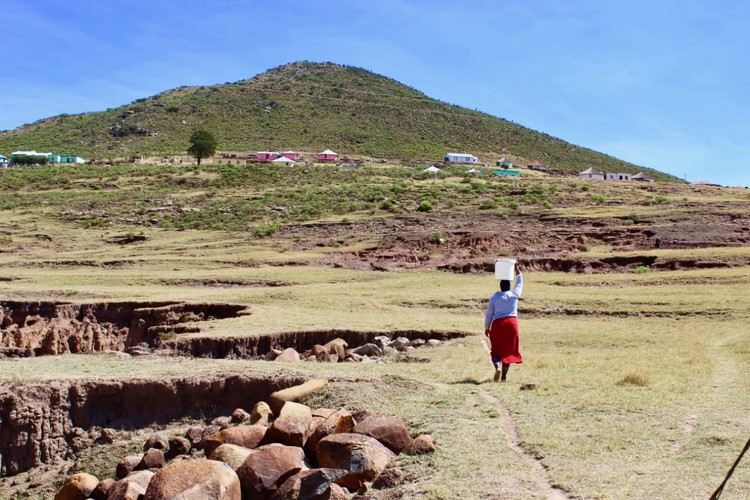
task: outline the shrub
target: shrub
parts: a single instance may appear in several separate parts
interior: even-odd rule
[[[497,202],[491,199],[485,199],[480,203],[479,208],[482,210],[494,209],[498,207]]]
[[[395,207],[394,203],[390,200],[386,200],[381,203],[380,207],[382,210],[393,211]]]
[[[648,266],[638,266],[635,270],[634,272],[638,274],[650,273],[651,272],[651,268]]]
[[[280,228],[278,224],[272,223],[262,225],[255,228],[254,232],[256,236],[261,237],[265,237],[270,236],[278,232]]]
[[[431,238],[431,242],[435,244],[440,244],[444,243],[444,235],[441,231],[437,231],[432,234]]]
[[[626,226],[633,226],[635,223],[635,221],[631,219],[628,219],[623,222],[623,224]]]
[[[432,210],[433,208],[432,204],[428,201],[424,200],[420,202],[418,207],[417,208],[418,211],[423,212],[427,212]]]

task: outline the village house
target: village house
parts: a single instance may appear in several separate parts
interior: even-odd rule
[[[280,153],[276,151],[260,151],[256,153],[256,159],[261,162],[270,162],[280,157]]]
[[[631,180],[631,174],[627,173],[606,173],[605,176],[605,180],[627,181]]]
[[[545,167],[541,161],[535,160],[528,164],[527,163],[527,168],[531,170],[544,171]]]
[[[598,171],[592,168],[588,168],[578,174],[578,177],[582,179],[600,180],[604,180],[605,176],[604,172]]]
[[[496,162],[496,166],[506,169],[509,169],[514,168],[514,164],[510,161],[504,158],[502,158]]]
[[[324,163],[330,162],[334,162],[338,161],[338,153],[333,152],[329,149],[324,151],[317,154],[317,161]]]
[[[82,157],[75,155],[61,155],[59,161],[59,163],[67,163],[84,164],[86,160]]]
[[[46,159],[46,162],[50,164],[69,163],[81,164],[86,163],[85,158],[75,155],[62,155],[55,153],[43,153],[32,150],[30,151],[16,151],[11,153],[11,161],[20,158],[33,158]]]
[[[7,168],[8,164],[9,164],[9,159],[6,157],[2,155],[0,155],[0,168]]]
[[[288,150],[281,153],[281,156],[285,157],[291,160],[296,162],[300,160],[300,154],[297,152],[290,150]]]
[[[635,181],[648,182],[654,182],[654,179],[647,176],[641,172],[640,172],[636,174],[632,176],[631,175],[631,180]]]
[[[440,172],[440,168],[437,168],[439,167],[433,165],[424,169],[423,172],[428,173],[436,173]]]
[[[450,152],[445,154],[444,161],[447,163],[473,164],[478,162],[478,158],[472,154],[464,153],[452,153]]]
[[[281,156],[271,161],[273,162],[270,162],[276,165],[282,164],[280,165],[295,165],[298,163],[297,162],[285,156]]]

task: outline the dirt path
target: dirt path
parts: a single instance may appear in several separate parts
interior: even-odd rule
[[[531,454],[527,453],[521,445],[517,430],[510,413],[495,397],[484,391],[480,391],[480,395],[497,410],[501,417],[501,427],[510,448],[530,466],[534,472],[540,489],[542,493],[546,494],[549,500],[567,500],[570,498],[562,489],[552,485],[549,480],[546,468],[542,462]],[[480,338],[480,342],[487,353],[489,353],[490,349],[485,339]]]

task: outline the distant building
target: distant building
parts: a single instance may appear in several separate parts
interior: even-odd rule
[[[496,166],[506,169],[514,168],[514,164],[510,161],[503,158],[501,159],[496,162]]]
[[[29,151],[16,151],[11,153],[11,160],[21,157],[32,157],[45,158],[48,163],[59,163],[60,155],[52,153],[43,153],[33,150]]]
[[[539,161],[537,160],[527,164],[527,168],[532,170],[543,171],[545,170],[545,166]]]
[[[635,181],[648,182],[654,182],[653,178],[648,177],[641,172],[640,172],[636,174],[632,176],[631,175],[631,180]]]
[[[478,158],[472,154],[464,153],[452,153],[450,152],[445,154],[444,161],[447,163],[473,164],[478,162]]]
[[[0,155],[0,168],[7,168],[8,165],[10,160],[6,157],[2,155]]]
[[[435,173],[440,172],[441,169],[433,165],[424,169],[423,172],[430,173]]]
[[[721,187],[721,185],[708,181],[701,179],[691,183],[691,185],[696,186],[708,186]]]
[[[631,179],[631,174],[627,173],[606,173],[605,176],[605,180],[626,181],[630,181]]]
[[[480,174],[482,173],[481,170],[475,169],[476,168],[472,168],[464,172],[467,174]]]
[[[493,175],[504,176],[520,176],[521,171],[517,170],[496,169],[491,172]]]
[[[323,163],[330,162],[334,162],[338,161],[338,153],[333,152],[329,149],[324,151],[317,154],[317,161]]]
[[[300,153],[290,150],[288,150],[281,153],[281,156],[285,157],[296,162],[297,161],[299,161],[300,157]]]
[[[273,162],[270,163],[277,164],[295,165],[298,163],[297,162],[284,156],[281,156],[271,161]]]
[[[79,156],[73,155],[61,155],[59,161],[59,163],[66,163],[85,164],[86,162],[84,158]]]
[[[605,176],[604,172],[598,171],[592,168],[588,168],[578,174],[578,177],[582,179],[604,180]]]
[[[268,162],[272,161],[276,159],[280,156],[280,153],[276,151],[260,151],[256,153],[256,160],[263,162]]]

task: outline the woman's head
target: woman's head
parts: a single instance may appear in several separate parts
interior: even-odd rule
[[[500,280],[500,289],[502,292],[506,292],[511,290],[511,284],[510,280]]]

